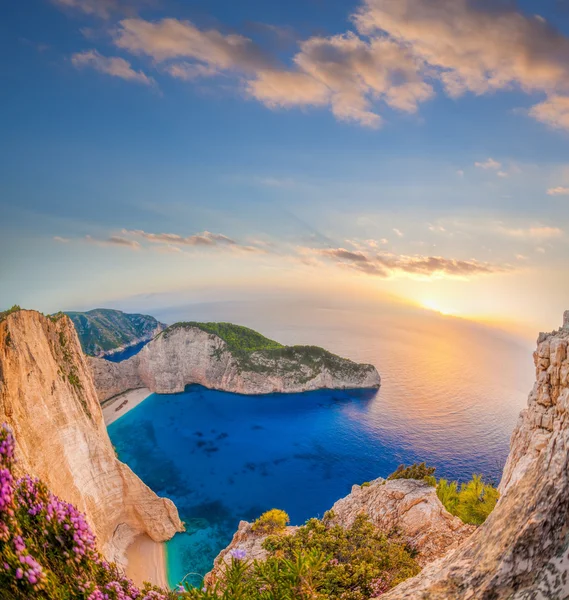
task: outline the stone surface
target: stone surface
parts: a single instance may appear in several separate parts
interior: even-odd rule
[[[0,323],[0,422],[7,422],[16,434],[18,470],[41,478],[55,494],[84,511],[98,538],[99,547],[108,559],[124,563],[124,551],[138,534],[147,533],[154,541],[164,541],[183,529],[176,508],[170,500],[159,498],[124,464],[117,459],[106,430],[90,372],[71,321],[64,316],[54,321],[34,311],[19,311],[10,315]]]
[[[437,497],[435,488],[421,481],[409,480],[397,480],[387,481],[380,478],[363,487],[354,485],[350,494],[336,502],[332,508],[335,517],[329,522],[349,529],[359,514],[367,514],[373,524],[386,533],[397,532],[398,537],[415,548],[418,553],[416,559],[422,566],[442,556],[469,536],[475,528],[464,523],[447,512]],[[219,579],[224,567],[231,559],[231,551],[238,549],[245,550],[249,560],[264,560],[268,554],[261,546],[267,536],[253,532],[251,523],[242,520],[231,542],[216,558],[213,569],[206,577],[206,582],[209,586]],[[297,527],[287,527],[285,533],[289,535],[297,530]]]
[[[359,514],[364,513],[370,517],[371,522],[381,530],[387,533],[397,530],[406,542],[418,550],[417,562],[422,566],[442,556],[465,539],[474,531],[475,527],[465,524],[458,518],[448,513],[438,498],[434,487],[422,481],[400,479],[387,481],[380,478],[363,487],[355,485],[349,495],[339,500],[333,505],[332,510],[335,516],[333,521],[346,528],[351,526]]]
[[[536,382],[529,396],[528,406],[521,414],[511,440],[511,448],[500,485],[501,497],[495,509],[486,521],[465,543],[442,559],[431,564],[417,576],[401,584],[383,596],[381,600],[424,599],[435,600],[458,599],[567,600],[569,596],[569,360],[567,356],[569,330],[565,327],[554,333],[540,334],[534,360],[536,367]]]
[[[212,586],[218,581],[224,570],[226,565],[230,563],[232,558],[231,551],[238,550],[244,550],[246,553],[246,559],[252,561],[257,560],[262,561],[267,558],[268,552],[261,546],[269,535],[256,533],[252,529],[252,523],[245,521],[241,521],[237,530],[228,546],[216,557],[212,571],[205,576],[204,583],[208,586]],[[290,535],[296,531],[298,527],[288,526],[285,530],[284,535]]]
[[[128,390],[146,387],[154,392],[167,394],[182,392],[187,385],[195,383],[209,388],[244,394],[264,394],[278,392],[300,392],[324,388],[337,389],[378,387],[381,381],[377,370],[372,365],[360,365],[335,356],[331,363],[317,368],[303,364],[301,360],[285,358],[271,359],[262,351],[251,354],[250,363],[245,365],[235,357],[221,338],[196,327],[175,329],[167,335],[161,334],[148,344],[135,356],[119,363],[112,363],[103,359],[91,358],[89,360],[99,397],[101,402]]]

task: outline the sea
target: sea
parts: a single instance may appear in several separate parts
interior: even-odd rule
[[[197,586],[212,566],[215,556],[229,543],[241,520],[252,520],[268,509],[279,508],[289,513],[291,524],[298,525],[313,517],[319,517],[355,485],[391,474],[399,465],[425,461],[441,477],[464,481],[476,473],[497,485],[508,451],[509,439],[533,382],[532,341],[477,323],[421,310],[319,307],[272,303],[270,307],[250,302],[232,302],[179,307],[152,314],[167,323],[180,320],[227,321],[249,326],[282,343],[319,345],[355,361],[375,364],[383,380],[379,390],[327,390],[285,395],[244,396],[216,391],[193,385],[178,395],[153,395],[109,426],[109,433],[119,455],[157,494],[172,498],[187,529],[167,543],[168,578],[171,587],[185,580]]]

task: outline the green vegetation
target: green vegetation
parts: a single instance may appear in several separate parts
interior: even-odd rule
[[[473,475],[471,480],[458,486],[457,482],[449,482],[444,479],[440,479],[437,486],[437,495],[447,510],[452,514],[459,517],[463,522],[475,525],[481,525],[492,511],[497,503],[499,496],[497,489],[491,485],[484,483],[480,475]]]
[[[265,337],[261,334],[251,329],[246,327],[223,322],[216,323],[212,322],[205,323],[195,322],[180,322],[169,327],[161,334],[166,337],[175,330],[182,328],[197,328],[211,334],[219,337],[226,342],[229,350],[233,353],[250,353],[262,350],[269,350],[283,348],[281,344]]]
[[[263,544],[269,555],[265,562],[248,561],[244,550],[234,549],[231,561],[217,584],[209,588],[188,588],[188,596],[194,600],[364,600],[380,595],[406,579],[418,573],[420,568],[407,548],[396,539],[390,538],[377,530],[365,515],[358,516],[352,526],[346,529],[331,522],[332,514],[328,513],[323,520],[312,519],[291,535],[274,535],[267,538]]]
[[[241,371],[248,371],[263,374],[293,375],[299,384],[309,381],[324,368],[342,378],[349,379],[365,375],[374,368],[370,365],[361,365],[333,354],[322,348],[315,346],[284,346],[247,327],[226,323],[181,322],[168,327],[161,335],[167,337],[175,331],[182,329],[198,328],[225,341],[228,349],[237,361]],[[212,357],[221,360],[223,353],[222,349],[218,348],[212,351]]]
[[[284,530],[290,521],[289,515],[285,511],[278,509],[272,509],[262,514],[252,525],[252,530],[257,533],[270,534],[276,533]]]
[[[396,471],[389,476],[387,480],[402,479],[408,479],[423,480],[436,488],[437,496],[448,512],[458,517],[465,523],[475,525],[481,525],[493,510],[499,498],[498,490],[491,485],[483,482],[481,475],[473,475],[471,480],[459,485],[457,481],[450,482],[442,478],[438,482],[434,475],[435,467],[428,467],[424,462],[414,464],[408,467],[400,465]]]
[[[416,463],[408,467],[404,465],[400,465],[395,472],[388,476],[387,480],[404,479],[422,480],[433,475],[436,469],[433,467],[427,467],[425,463]]]
[[[18,305],[13,305],[11,308],[4,311],[0,311],[0,322],[4,320],[6,317],[15,312],[22,310],[20,306]]]
[[[151,339],[157,329],[166,327],[153,317],[139,314],[127,314],[117,310],[105,309],[96,309],[84,313],[80,312],[70,312],[66,313],[73,322],[83,349],[84,353],[93,356],[132,344],[141,339]],[[50,318],[57,320],[63,313],[57,313]]]

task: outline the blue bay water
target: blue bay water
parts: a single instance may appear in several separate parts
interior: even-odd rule
[[[109,427],[109,434],[120,456],[155,492],[173,499],[188,530],[167,544],[170,585],[178,583],[185,575],[195,584],[209,570],[216,555],[230,540],[241,519],[251,520],[272,507],[286,509],[295,525],[313,516],[321,516],[337,499],[349,493],[351,486],[392,472],[401,463],[424,461],[437,468],[437,475],[463,480],[476,472],[497,483],[508,451],[510,434],[532,383],[531,347],[498,332],[456,320],[429,317],[385,315],[374,318],[334,311],[270,315],[264,321],[262,311],[240,312],[234,305],[229,316],[221,306],[201,313],[194,307],[192,317],[203,320],[230,320],[254,327],[284,343],[315,343],[350,358],[375,364],[383,377],[380,391],[323,391],[288,395],[242,396],[191,386],[181,395],[153,395]],[[183,313],[169,320],[188,318]]]

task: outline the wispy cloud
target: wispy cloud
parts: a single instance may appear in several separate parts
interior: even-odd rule
[[[68,243],[71,241],[70,238],[66,238],[59,236],[55,236],[54,235],[53,240],[59,243]]]
[[[72,64],[78,68],[90,67],[102,73],[129,81],[133,81],[147,85],[155,85],[154,79],[147,76],[144,72],[134,70],[129,62],[122,58],[118,57],[108,57],[101,55],[97,50],[90,50],[74,54],[71,58]]]
[[[413,276],[424,278],[442,277],[463,278],[471,276],[486,275],[511,270],[510,265],[497,265],[472,259],[466,260],[452,259],[436,256],[409,256],[383,252],[379,253],[366,253],[359,251],[354,252],[343,248],[302,248],[299,249],[301,256],[311,255],[324,258],[340,266],[347,267],[366,274],[384,278],[400,275]]]
[[[569,195],[569,187],[558,186],[558,187],[549,188],[547,191],[547,195],[554,196]]]
[[[517,238],[538,239],[557,238],[563,236],[563,230],[557,227],[543,226],[537,226],[526,228],[509,228],[500,226],[499,231],[505,235]]]
[[[107,238],[99,239],[88,235],[83,238],[86,242],[102,246],[116,246],[121,247],[128,248],[132,250],[141,250],[141,245],[137,241],[128,239],[120,236],[113,235]]]
[[[160,244],[172,247],[220,247],[228,249],[235,252],[256,253],[266,253],[266,244],[262,247],[248,244],[243,244],[223,234],[206,231],[187,236],[171,233],[153,233],[140,230],[132,230],[122,229],[121,234],[128,236],[135,237],[153,244]]]
[[[145,6],[151,6],[155,3],[154,0],[50,0],[53,4],[64,10],[72,10],[104,19],[109,19],[112,15],[119,14],[124,16],[128,15],[132,16],[136,14],[137,10]]]
[[[476,162],[474,163],[477,168],[479,168],[487,170],[497,170],[501,168],[501,163],[497,161],[490,157],[488,159],[482,162]]]

